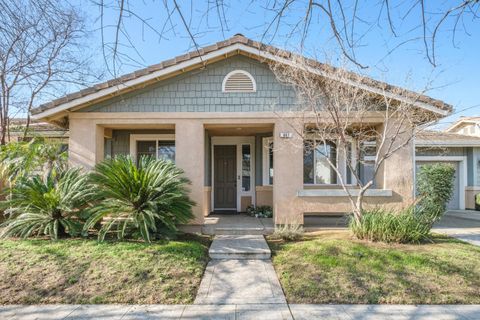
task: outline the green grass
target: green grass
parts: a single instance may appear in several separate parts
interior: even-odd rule
[[[74,304],[98,303],[175,304],[192,303],[208,260],[209,239],[192,236],[188,239],[174,241],[156,242],[150,245],[139,242],[111,242],[99,243],[94,240],[73,239],[56,241],[42,240],[0,240],[0,304],[76,303]]]
[[[298,242],[269,241],[273,254],[273,262],[289,303],[358,303],[419,304],[480,304],[480,248],[443,236],[433,236],[433,243],[414,245],[401,245],[374,243],[351,239],[349,232],[336,232],[332,233],[322,233]]]

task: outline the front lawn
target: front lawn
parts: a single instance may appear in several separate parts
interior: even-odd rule
[[[323,232],[302,241],[287,243],[271,240],[269,242],[273,255],[273,262],[289,303],[345,303],[362,304],[366,303],[413,304],[480,304],[480,248],[443,236],[434,236],[434,243],[415,245],[391,245],[354,240],[346,230],[338,232]]]
[[[192,303],[208,260],[209,239],[192,236],[188,239],[148,244],[137,242],[108,242],[100,243],[94,240],[70,239],[56,241],[40,240],[0,240],[0,304],[22,304],[67,303],[79,304],[92,303],[177,304]]]

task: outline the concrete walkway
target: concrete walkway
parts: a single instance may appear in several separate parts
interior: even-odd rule
[[[385,319],[400,320],[424,320],[428,319],[443,320],[478,320],[480,316],[480,305],[421,305],[417,306],[409,305],[309,305],[263,304],[259,305],[252,304],[248,305],[49,305],[27,306],[0,306],[0,319],[5,320],[19,319],[24,320],[41,320],[76,319],[80,320],[95,319],[130,320],[136,319],[141,320],[149,320],[160,319],[164,320],[177,319],[251,319],[280,320],[293,319],[297,320],[318,319],[352,320],[356,319],[369,320],[381,320]]]
[[[208,264],[195,300],[195,304],[233,304],[237,305],[260,304],[286,304],[286,300],[277,276],[270,259],[271,253],[267,243],[262,235],[221,235],[215,237],[210,247],[209,254],[212,259]]]

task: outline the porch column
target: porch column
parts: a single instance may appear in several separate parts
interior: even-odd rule
[[[412,204],[414,197],[414,149],[413,138],[408,144],[395,152],[385,160],[378,173],[377,183],[380,182],[377,186],[382,186],[383,189],[390,189],[393,191],[393,195],[389,202],[389,206],[399,208]],[[399,145],[408,138],[404,137],[399,139],[397,145]],[[410,135],[407,131],[404,136]]]
[[[69,142],[69,164],[72,166],[80,166],[89,170],[93,168],[95,164],[103,160],[104,156],[104,128],[98,125],[90,119],[70,119]]]
[[[275,224],[303,224],[303,209],[302,204],[297,196],[297,192],[303,188],[303,141],[300,136],[296,134],[291,124],[279,120],[275,125],[274,132],[274,146],[273,159],[274,167],[273,190],[273,200],[274,220]],[[293,134],[293,138],[280,138],[280,132],[288,132]]]
[[[205,149],[204,145],[205,141],[204,136],[204,127],[202,122],[197,120],[180,120],[175,123],[175,146],[176,150],[175,161],[178,167],[184,170],[187,178],[191,181],[190,190],[190,197],[196,204],[193,209],[193,213],[195,217],[190,224],[203,224],[204,220],[204,206],[206,205],[204,199],[204,177],[205,173],[204,164],[204,153]]]

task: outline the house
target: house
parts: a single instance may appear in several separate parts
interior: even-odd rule
[[[416,150],[415,155],[416,169],[418,170],[422,165],[432,163],[447,163],[452,165],[456,171],[453,196],[447,206],[450,209],[475,209],[475,195],[480,193],[480,135],[474,136],[475,130],[469,130],[478,126],[478,117],[476,124],[474,118],[468,118],[470,120],[463,122],[466,118],[462,118],[444,132],[438,131],[421,131],[416,138],[415,145]],[[454,133],[454,128],[458,128],[458,133]]]
[[[346,194],[335,182],[329,168],[320,169],[317,165],[308,167],[309,175],[304,175],[304,150],[291,148],[290,139],[297,137],[293,129],[280,115],[295,113],[296,94],[293,89],[279,82],[268,66],[269,60],[291,65],[293,54],[246,38],[239,34],[229,39],[66,96],[34,109],[31,114],[41,121],[69,124],[69,155],[71,164],[91,168],[105,157],[128,153],[135,158],[142,155],[149,155],[174,161],[191,181],[190,197],[196,202],[194,224],[203,224],[205,216],[215,211],[238,212],[252,204],[273,206],[275,223],[303,223],[304,214],[320,212],[347,212],[351,208]],[[384,161],[376,186],[366,193],[367,204],[383,204],[402,206],[412,203],[414,196],[414,147],[412,142]],[[447,116],[451,111],[451,106],[423,95],[416,101],[408,97],[389,93],[393,98],[411,103],[412,108],[421,108],[440,116]],[[358,85],[375,95],[379,92],[376,81],[370,80]],[[338,170],[346,170],[346,160],[338,158]],[[376,125],[382,126],[380,119]]]
[[[480,137],[480,117],[460,117],[460,119],[454,122],[451,126],[446,129],[446,132],[456,133],[461,134]]]
[[[56,124],[49,123],[36,120],[31,120],[29,126],[26,136],[24,136],[27,119],[21,118],[15,118],[10,120],[9,131],[7,135],[8,142],[21,141],[30,140],[35,137],[40,137],[51,140],[54,140],[66,145],[68,145],[68,128],[63,127]]]

